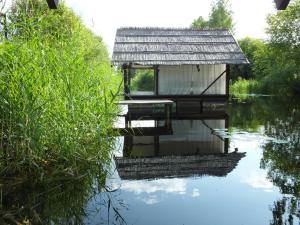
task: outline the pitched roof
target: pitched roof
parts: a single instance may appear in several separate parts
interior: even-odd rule
[[[117,30],[113,53],[113,63],[116,65],[128,64],[129,63],[144,65],[173,65],[196,64],[243,64],[248,63],[248,61],[241,49],[232,35],[228,30],[222,29],[191,29],[187,28],[183,29],[173,28],[121,28]]]
[[[234,152],[229,154],[207,155],[176,156],[153,157],[147,158],[131,158],[115,157],[115,161],[118,173],[121,179],[126,180],[155,179],[161,178],[176,177],[189,177],[193,176],[199,177],[208,175],[209,176],[216,176],[221,177],[225,176],[231,172],[237,166],[239,161],[244,157],[246,153],[238,153]]]

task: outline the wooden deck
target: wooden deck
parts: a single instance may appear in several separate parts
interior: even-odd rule
[[[158,104],[162,104],[167,105],[165,104],[170,104],[175,103],[171,100],[159,99],[147,99],[149,100],[143,99],[145,100],[125,100],[119,101],[119,103],[117,104],[124,105],[137,105]]]

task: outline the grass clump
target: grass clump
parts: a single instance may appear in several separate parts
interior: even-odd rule
[[[96,36],[84,26],[80,20],[72,11],[61,4],[58,10],[49,10],[45,0],[17,0],[8,12],[8,40],[2,39],[0,46],[0,138],[1,158],[0,175],[16,174],[47,170],[55,173],[57,168],[62,172],[77,174],[83,165],[108,159],[111,140],[107,137],[107,133],[114,119],[117,108],[113,102],[117,95],[118,79],[111,67],[107,51],[100,37]]]
[[[234,82],[234,83],[230,85],[230,94],[236,96],[236,97],[240,97],[240,96],[249,94],[254,93],[255,93],[258,88],[258,83],[256,80],[252,80],[240,79]]]

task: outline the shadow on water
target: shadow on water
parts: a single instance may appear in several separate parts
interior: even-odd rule
[[[15,177],[2,179],[0,181],[0,225],[13,224],[19,225],[22,224],[26,225],[33,224],[56,224],[60,225],[71,224],[89,224],[89,214],[94,213],[106,215],[96,224],[107,224],[111,217],[120,224],[125,224],[125,221],[119,211],[119,209],[127,207],[118,198],[112,199],[114,190],[106,185],[106,179],[109,175],[107,169],[103,168],[102,164],[99,163],[91,164],[85,168],[80,168],[82,175],[74,177],[74,175],[66,176],[54,175],[41,179],[40,174],[33,175],[27,178],[22,177],[18,178]],[[92,200],[95,195],[101,195],[101,201],[97,202],[91,210],[87,205]]]
[[[193,224],[194,219],[199,219],[199,211],[220,205],[220,192],[215,190],[215,185],[222,185],[222,189],[229,190],[229,199],[240,204],[230,206],[236,209],[244,207],[245,195],[251,196],[252,190],[246,188],[243,182],[234,180],[237,175],[243,172],[241,165],[248,169],[247,158],[259,156],[257,170],[266,171],[267,180],[264,184],[278,187],[278,194],[273,196],[269,203],[259,198],[253,200],[269,211],[262,217],[267,225],[298,224],[300,216],[300,106],[298,101],[291,99],[287,100],[268,97],[254,97],[242,101],[232,100],[226,113],[218,112],[192,116],[180,115],[173,116],[172,127],[167,129],[164,125],[164,120],[159,117],[145,117],[141,120],[137,114],[130,115],[130,128],[123,122],[119,131],[122,137],[116,138],[116,145],[120,143],[120,151],[116,151],[112,165],[104,169],[99,162],[84,169],[83,175],[78,177],[63,178],[56,176],[41,180],[36,177],[25,179],[1,180],[1,193],[0,224],[136,224],[140,224],[132,217],[133,211],[139,214],[139,218],[147,217],[150,212],[155,212],[153,205],[162,211],[154,215],[150,215],[162,220],[157,224],[164,224],[163,219],[167,219],[161,214],[166,207],[178,210],[175,206],[176,201],[182,202],[184,190],[182,185],[191,182],[198,188],[193,187],[193,200],[189,200],[188,211],[192,220],[185,219],[187,224]],[[237,143],[248,143],[249,139],[253,143],[260,141],[259,149],[261,153],[250,151],[245,152],[243,147]],[[246,214],[241,213],[234,223],[224,212],[222,220],[229,221],[233,224],[247,223]],[[169,203],[159,205],[157,197],[165,194],[169,194],[172,198]],[[202,187],[201,192],[202,200],[208,195],[209,201],[205,203],[200,200],[194,201],[194,197],[200,197],[198,187]],[[143,206],[138,200],[143,200],[142,192],[149,193],[149,198]],[[205,224],[218,224],[212,220],[218,217],[209,217]],[[173,219],[168,218],[168,224],[178,224],[174,214]],[[234,186],[240,189],[233,195]],[[259,219],[255,218],[252,224],[258,224]],[[171,185],[178,185],[178,193]],[[142,224],[155,224],[149,221]],[[264,191],[262,196],[266,195]]]

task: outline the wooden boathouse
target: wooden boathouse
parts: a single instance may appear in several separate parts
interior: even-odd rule
[[[125,99],[169,99],[177,103],[188,100],[201,102],[201,106],[205,101],[227,101],[229,94],[230,64],[247,64],[248,61],[232,34],[227,29],[200,29],[152,28],[121,28],[117,30],[112,58],[113,64],[122,68],[124,79],[124,95]],[[153,73],[153,90],[149,92],[136,92],[131,90],[131,82],[137,72],[143,70],[147,70]]]

